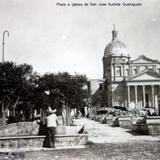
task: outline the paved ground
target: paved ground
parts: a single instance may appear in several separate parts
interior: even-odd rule
[[[79,125],[84,125],[85,127],[85,131],[87,131],[89,135],[89,141],[95,143],[111,143],[124,142],[147,141],[160,141],[160,137],[156,136],[140,135],[136,135],[128,131],[130,130],[118,127],[111,127],[106,124],[102,124],[98,122],[86,118],[82,118],[80,119],[76,119],[74,120],[74,124]]]

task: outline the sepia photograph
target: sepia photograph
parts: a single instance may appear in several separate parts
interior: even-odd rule
[[[141,0],[24,0],[0,0],[0,34],[1,38],[0,45],[1,49],[0,56],[0,160],[94,160],[160,160],[160,53],[160,0],[151,1]]]

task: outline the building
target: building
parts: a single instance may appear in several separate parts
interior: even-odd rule
[[[124,43],[118,39],[118,31],[114,28],[112,34],[112,39],[110,43],[108,43],[105,49],[103,59],[103,71],[104,85],[103,89],[106,97],[105,100],[105,105],[109,107],[118,106],[133,108],[142,109],[149,107],[155,108],[158,114],[160,106],[160,61],[151,59],[143,55],[142,55],[137,58],[133,60],[131,58],[128,50]]]
[[[93,95],[98,89],[102,87],[103,81],[103,79],[90,79],[89,82],[90,82],[89,86],[90,94]]]
[[[96,112],[103,104],[103,98],[102,100],[103,95],[102,86],[104,82],[103,79],[91,79],[89,80],[89,84],[88,88],[91,96],[90,95],[89,102],[92,107],[90,109],[90,114],[92,114],[96,113]]]

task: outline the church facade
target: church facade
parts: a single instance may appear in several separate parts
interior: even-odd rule
[[[105,49],[103,59],[103,76],[104,80],[103,87],[105,97],[104,100],[105,106],[111,107],[115,106],[119,106],[129,108],[145,109],[150,107],[155,109],[156,112],[159,113],[160,103],[160,61],[151,59],[143,55],[139,56],[137,59],[132,60],[126,47],[125,44],[118,39],[118,32],[115,28],[112,32],[112,39],[110,43],[108,43]]]

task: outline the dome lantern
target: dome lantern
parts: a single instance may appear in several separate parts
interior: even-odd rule
[[[115,28],[115,24],[114,23],[114,28],[112,32],[112,41],[118,39],[118,32]]]

